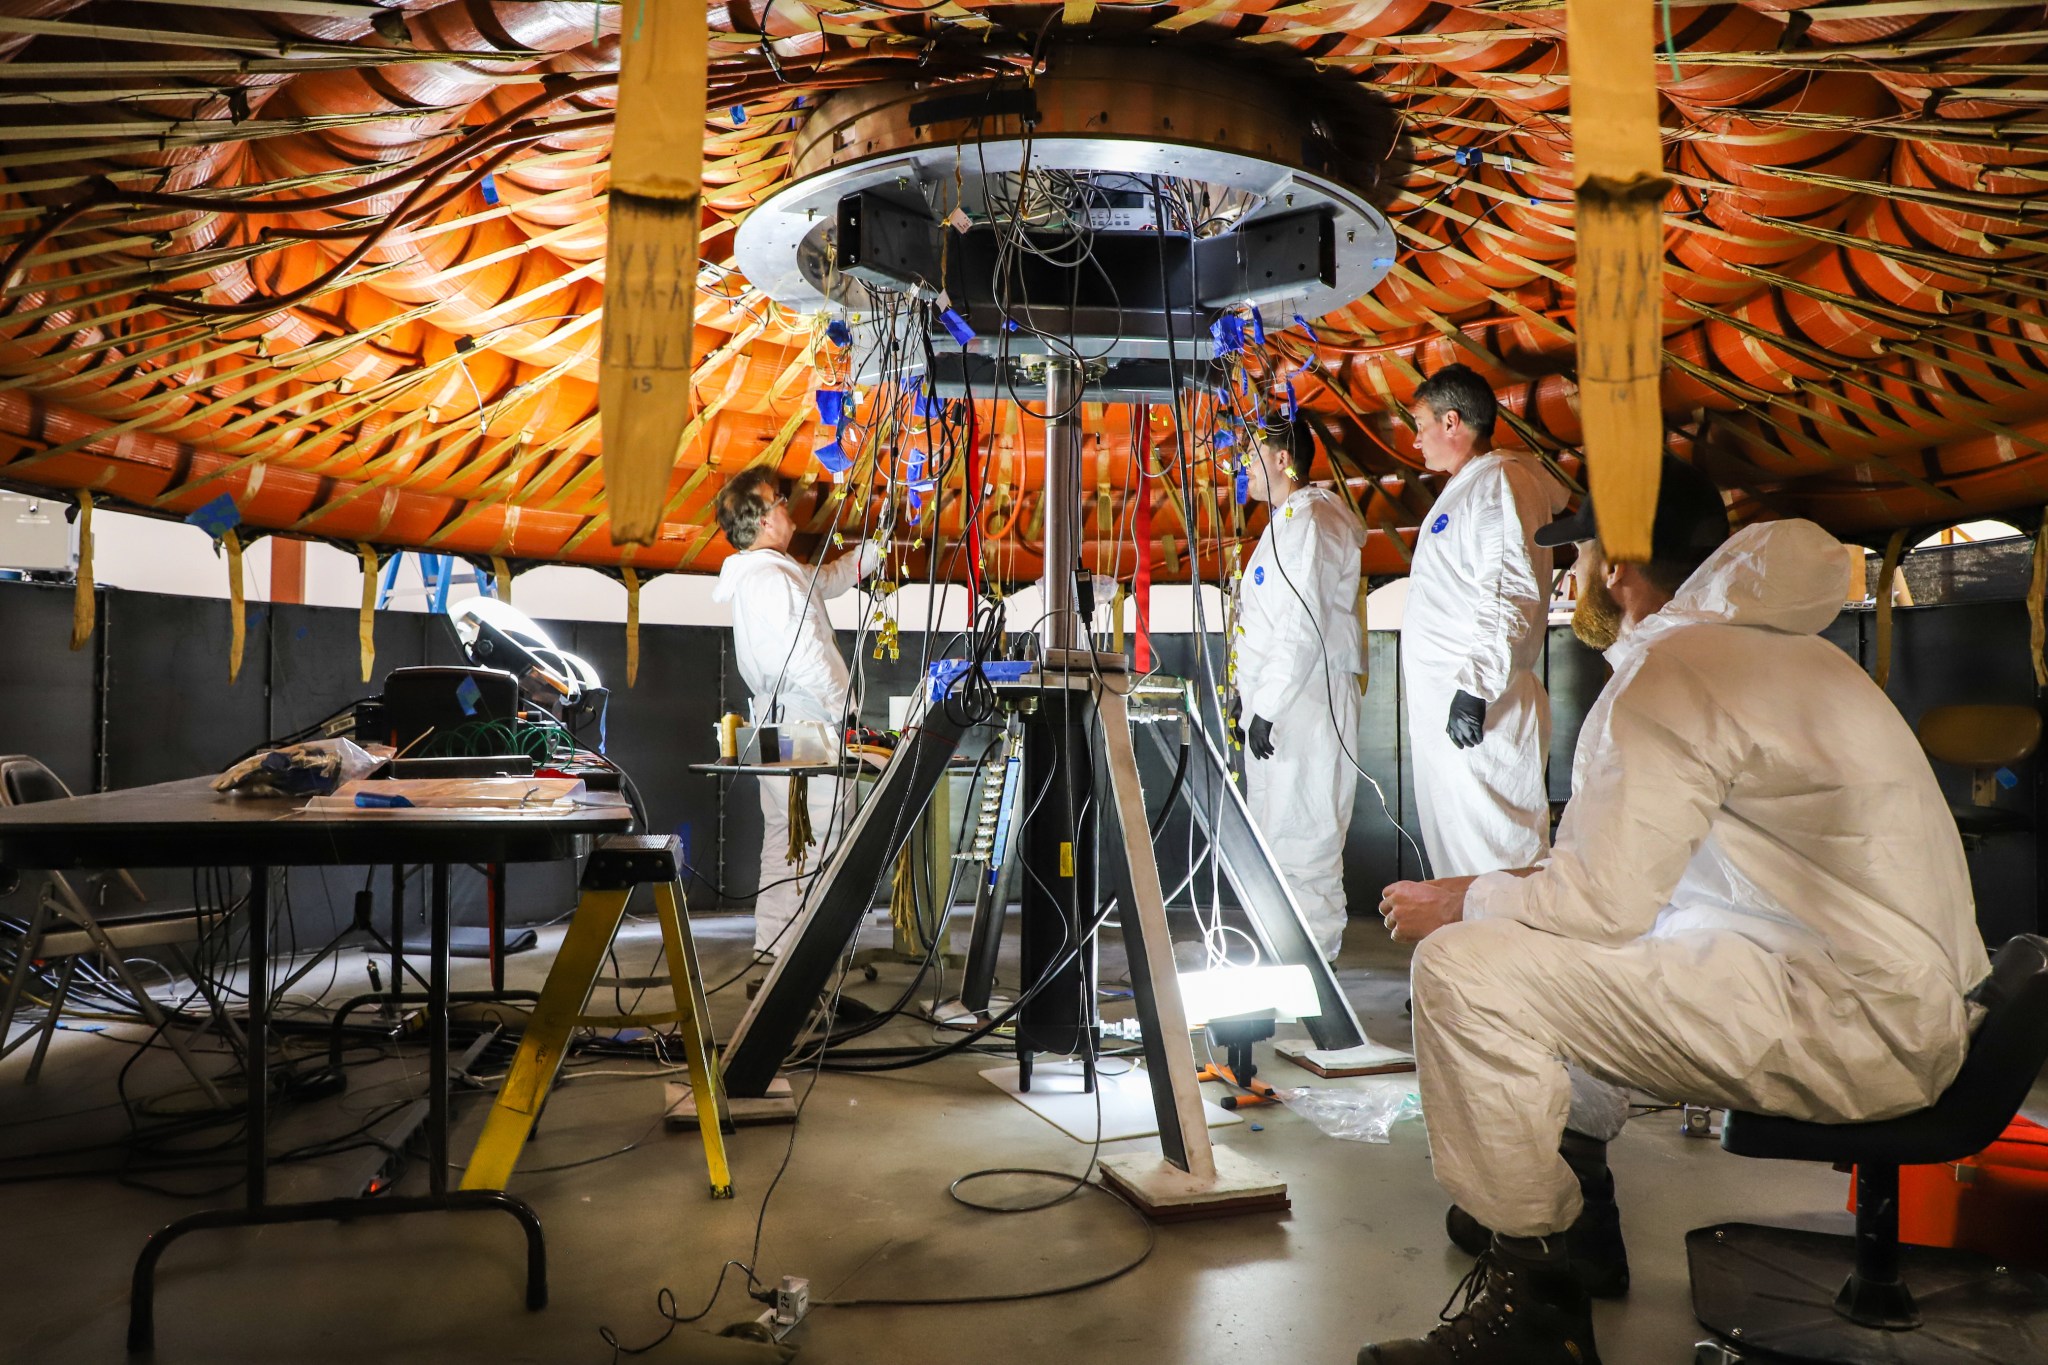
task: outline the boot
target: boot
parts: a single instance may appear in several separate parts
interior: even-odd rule
[[[1573,1275],[1563,1237],[1494,1239],[1440,1313],[1441,1323],[1424,1338],[1364,1346],[1357,1357],[1358,1365],[1600,1365],[1592,1329],[1590,1300]]]
[[[1565,1235],[1571,1268],[1588,1295],[1602,1299],[1622,1297],[1629,1291],[1630,1275],[1611,1173],[1606,1162],[1606,1144],[1567,1129],[1559,1151],[1579,1179],[1583,1200],[1582,1212]],[[1452,1243],[1472,1256],[1482,1254],[1493,1241],[1493,1232],[1455,1204],[1446,1214],[1446,1231]]]

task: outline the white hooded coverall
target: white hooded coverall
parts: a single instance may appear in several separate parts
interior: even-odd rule
[[[1717,550],[1670,602],[1607,651],[1615,673],[1588,716],[1575,754],[1574,789],[1553,853],[1532,876],[1486,875],[1471,885],[1463,919],[1425,938],[1413,959],[1413,1004],[1422,1096],[1438,1182],[1479,1221],[1509,1236],[1547,1235],[1569,1227],[1581,1207],[1580,1185],[1557,1152],[1568,1104],[1567,1063],[1663,1097],[1831,1123],[1882,1119],[1930,1105],[1957,1074],[1974,1020],[1964,996],[1989,972],[1955,823],[1911,728],[1855,661],[1818,636],[1844,600],[1844,550],[1810,521],[1751,525]]]
[[[1548,849],[1549,809],[1545,767],[1549,740],[1549,703],[1536,669],[1542,653],[1551,593],[1552,555],[1532,539],[1566,504],[1566,491],[1529,455],[1496,451],[1473,458],[1445,485],[1417,539],[1401,633],[1402,675],[1421,837],[1435,878],[1469,875],[1533,865]],[[1487,703],[1483,741],[1473,748],[1458,749],[1445,732],[1452,700],[1460,689]]]
[[[881,548],[871,542],[818,568],[814,585],[812,570],[780,550],[751,550],[734,553],[723,562],[712,600],[731,604],[736,662],[749,691],[755,723],[822,721],[835,738],[844,730],[848,707],[849,675],[822,603],[847,592],[880,564]],[[789,948],[784,930],[796,919],[805,893],[849,822],[853,786],[831,777],[811,776],[806,781],[807,804],[816,844],[799,869],[787,861],[789,778],[759,778],[763,828],[760,881],[755,907],[757,952],[779,953]]]
[[[1241,700],[1241,722],[1248,730],[1255,715],[1272,723],[1273,756],[1262,761],[1246,750],[1247,805],[1252,820],[1263,836],[1325,956],[1335,958],[1347,918],[1342,859],[1358,781],[1349,753],[1356,752],[1360,701],[1356,679],[1363,667],[1363,643],[1355,611],[1365,530],[1336,491],[1310,485],[1270,510],[1269,522],[1237,586],[1236,684]]]

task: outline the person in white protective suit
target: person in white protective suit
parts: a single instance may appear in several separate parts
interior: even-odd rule
[[[1357,517],[1334,490],[1305,481],[1315,449],[1313,432],[1298,418],[1255,439],[1246,471],[1247,495],[1268,505],[1268,523],[1237,585],[1232,733],[1246,748],[1247,806],[1326,957],[1336,958],[1347,918],[1342,859],[1358,783],[1352,756],[1357,744],[1363,642],[1355,610],[1365,532]]]
[[[1418,826],[1433,877],[1467,876],[1533,865],[1549,850],[1550,811],[1546,768],[1550,737],[1549,699],[1537,669],[1544,647],[1553,574],[1551,551],[1536,536],[1566,504],[1566,491],[1531,454],[1489,450],[1499,409],[1491,387],[1471,368],[1455,363],[1437,370],[1418,389],[1409,407],[1426,467],[1450,475],[1417,541],[1402,624],[1401,659]],[[1560,1150],[1595,1198],[1603,1238],[1619,1249],[1619,1220],[1611,1200],[1606,1144],[1621,1133],[1629,1115],[1627,1093],[1574,1070],[1572,1112]],[[1625,1253],[1584,1263],[1604,1273],[1587,1287],[1600,1298],[1625,1294],[1629,1281]],[[1489,1232],[1454,1205],[1446,1227],[1453,1243],[1475,1256],[1491,1241]]]
[[[1552,555],[1533,538],[1565,505],[1567,493],[1531,454],[1490,450],[1497,413],[1495,396],[1482,378],[1464,365],[1442,367],[1419,387],[1411,404],[1418,448],[1428,469],[1451,476],[1431,508],[1415,549],[1401,631],[1401,664],[1420,831],[1434,877],[1469,875],[1534,864],[1548,848],[1549,807],[1545,768],[1549,738],[1549,700],[1538,674],[1552,588]]]
[[[1365,1347],[1361,1365],[1594,1365],[1589,1301],[1573,1269],[1582,1189],[1557,1149],[1568,1106],[1567,1063],[1661,1096],[1830,1123],[1884,1119],[1930,1105],[1957,1074],[1979,1009],[1968,996],[1989,972],[1955,823],[1910,727],[1851,657],[1817,636],[1841,608],[1845,584],[1843,547],[1812,522],[1750,525],[1683,574],[1689,556],[1667,548],[1673,504],[1688,496],[1667,469],[1648,566],[1605,563],[1584,510],[1545,538],[1583,541],[1578,574],[1586,633],[1607,641],[1614,674],[1586,720],[1574,759],[1573,792],[1551,856],[1533,870],[1388,887],[1382,909],[1397,939],[1418,942],[1412,977],[1419,1078],[1437,1180],[1495,1234],[1460,1313],[1421,1339]]]
[[[836,741],[848,722],[849,674],[822,603],[846,592],[880,568],[884,551],[871,541],[814,569],[786,553],[796,529],[774,470],[759,465],[738,474],[722,488],[716,503],[717,523],[737,552],[723,562],[712,600],[731,604],[736,662],[749,691],[755,724],[821,721]],[[791,778],[759,778],[763,828],[760,877],[755,907],[755,951],[764,958],[780,952],[808,888],[850,819],[852,784],[824,775],[805,778],[805,801],[816,846],[795,864],[789,859]]]

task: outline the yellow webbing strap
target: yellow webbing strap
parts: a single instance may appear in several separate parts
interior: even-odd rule
[[[786,863],[796,867],[801,875],[808,856],[808,849],[816,842],[808,809],[807,775],[799,773],[789,777],[787,809],[787,822],[789,831],[786,854]]]
[[[90,492],[79,490],[79,555],[74,598],[73,621],[70,648],[75,651],[82,648],[94,629],[96,618],[96,603],[93,575],[93,550],[92,519],[94,500]]]
[[[372,676],[375,654],[373,623],[377,585],[378,557],[374,548],[366,543],[358,543],[357,550],[362,566],[362,591],[359,617],[358,634],[362,681],[369,682]]]
[[[1906,532],[1903,528],[1893,533],[1886,546],[1876,589],[1876,639],[1873,678],[1881,690],[1887,686],[1891,669],[1893,644],[1893,605],[1894,585],[1904,545]]]
[[[2044,612],[2044,603],[2048,603],[2048,511],[2044,511],[2042,522],[2035,536],[2032,555],[2032,573],[2026,600],[2030,623],[2030,654],[2037,687],[2048,687],[2048,612]]]
[[[630,689],[636,684],[640,653],[639,627],[641,579],[635,570],[629,566],[621,569],[627,592],[626,648],[627,684]]]
[[[1369,610],[1368,606],[1369,582],[1365,576],[1361,575],[1356,598],[1355,610],[1360,632],[1360,658],[1357,682],[1361,697],[1369,692],[1370,665]]]
[[[231,685],[237,682],[243,661],[246,637],[244,566],[243,561],[243,545],[237,532],[231,529],[224,534],[223,540],[227,553],[230,595],[231,629],[229,672]]]
[[[508,606],[512,604],[512,576],[504,556],[492,555],[491,560],[493,575],[498,598]]]
[[[920,938],[914,890],[915,870],[911,841],[906,840],[898,855],[892,878],[890,909],[892,924],[899,941],[915,944]]]

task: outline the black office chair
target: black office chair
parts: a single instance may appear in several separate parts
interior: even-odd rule
[[[34,1084],[68,999],[79,958],[97,955],[139,1005],[147,1021],[160,1032],[211,1104],[224,1105],[227,1101],[128,965],[128,955],[149,948],[163,948],[187,976],[199,984],[212,1017],[234,1047],[240,1042],[222,1007],[182,950],[219,925],[222,914],[191,909],[109,913],[100,908],[101,888],[89,887],[85,895],[61,872],[49,872],[18,948],[18,956],[0,997],[0,1059],[35,1038],[35,1047],[23,1080]],[[68,798],[73,794],[47,766],[29,755],[0,756],[0,806],[16,806]],[[11,1036],[20,1005],[30,994],[30,981],[37,962],[62,962],[39,1023],[16,1036]],[[113,873],[139,907],[147,898],[127,871]]]
[[[2048,1362],[2048,1276],[1969,1253],[1899,1244],[1899,1167],[1955,1161],[1983,1150],[2007,1128],[2048,1060],[2048,939],[2020,935],[2003,946],[1975,997],[1988,1007],[1959,1073],[1935,1105],[1886,1121],[1826,1125],[1740,1111],[1726,1114],[1723,1149],[1741,1156],[1855,1164],[1857,1201],[1855,1238],[1740,1223],[1694,1229],[1687,1238],[1695,1315],[1721,1340],[1701,1345],[1698,1359],[1944,1365],[1967,1362],[2038,1365]]]

